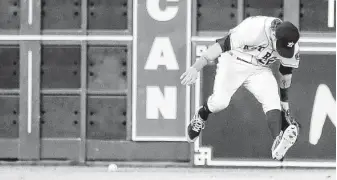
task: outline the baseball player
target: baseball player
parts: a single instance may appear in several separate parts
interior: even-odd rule
[[[196,113],[188,126],[188,137],[190,142],[195,141],[205,126],[209,114],[219,112],[227,107],[233,94],[242,85],[250,91],[262,105],[262,107],[267,119],[269,129],[274,140],[271,150],[272,159],[282,160],[288,150],[296,141],[299,131],[299,125],[290,115],[289,110],[288,97],[288,93],[291,82],[293,69],[299,67],[299,31],[293,24],[287,21],[283,22],[278,18],[262,16],[255,16],[247,18],[237,26],[230,30],[228,34],[223,38],[219,39],[204,52],[200,59],[195,62],[180,78],[183,85],[189,85],[194,83],[198,77],[198,73],[205,65],[212,64],[217,60],[217,68],[214,82],[213,93]],[[280,76],[280,81],[279,86],[269,66],[276,61],[280,62],[279,70]]]

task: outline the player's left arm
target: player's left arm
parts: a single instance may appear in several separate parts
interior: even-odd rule
[[[286,123],[296,125],[299,131],[300,125],[292,116],[291,116],[289,104],[289,90],[291,86],[292,74],[294,68],[292,67],[288,67],[281,64],[279,68],[280,80],[280,96],[281,104],[280,102],[282,113],[282,129],[286,127],[287,127]]]
[[[289,102],[288,104],[289,98],[289,90],[291,85],[292,75],[293,68],[291,67],[287,67],[281,64],[280,63],[279,71],[279,75],[280,79],[279,84],[280,89],[280,93],[281,107],[283,111],[285,111],[289,110]]]
[[[299,63],[300,59],[299,54],[299,50],[298,43],[295,47],[295,53],[294,57],[290,58],[282,58],[280,62],[279,72],[280,82],[279,80],[280,92],[280,97],[282,109],[284,111],[288,111],[289,109],[289,102],[288,104],[289,98],[289,90],[291,86],[293,71],[295,69],[299,67]]]

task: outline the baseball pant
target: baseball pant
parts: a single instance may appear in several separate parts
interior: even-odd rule
[[[276,80],[270,68],[266,67],[256,66],[249,63],[243,61],[227,52],[219,56],[217,67],[216,74],[214,82],[213,93],[208,99],[207,103],[208,107],[211,112],[218,112],[226,108],[229,104],[231,98],[238,88],[242,85],[252,93],[255,97],[262,105],[263,110],[265,113],[271,110],[276,109],[280,110],[280,100],[278,90],[278,85]]]

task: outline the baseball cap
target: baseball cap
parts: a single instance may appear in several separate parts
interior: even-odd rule
[[[275,34],[276,38],[276,49],[280,56],[287,58],[290,58],[294,56],[294,54],[295,44],[298,42],[299,38],[300,37],[298,28],[288,21],[284,21],[284,22],[280,24],[277,26]]]

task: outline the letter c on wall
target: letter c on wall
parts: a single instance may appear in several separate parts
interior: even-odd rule
[[[176,15],[178,11],[178,7],[176,6],[169,6],[167,7],[163,10],[161,10],[159,6],[160,0],[147,0],[146,3],[146,7],[149,14],[152,18],[158,21],[168,21],[174,18]],[[179,2],[179,0],[165,0],[168,2]]]

